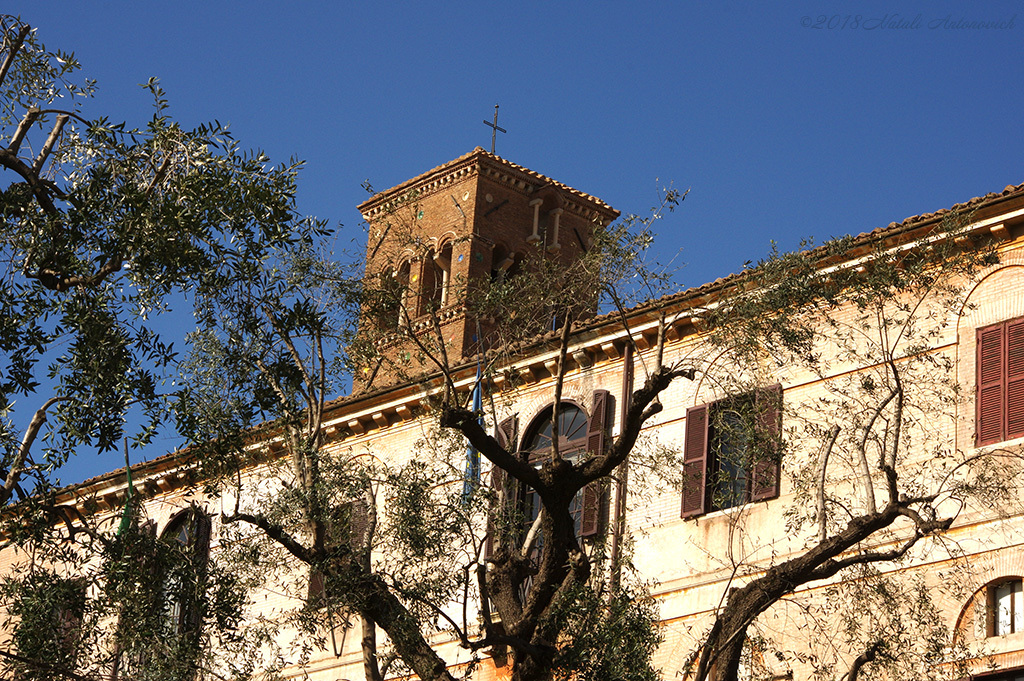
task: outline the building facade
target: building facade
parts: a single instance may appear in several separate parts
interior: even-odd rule
[[[890,300],[863,296],[800,312],[799,323],[817,328],[801,356],[787,355],[785,342],[753,355],[731,351],[710,320],[751,281],[740,274],[628,309],[605,312],[583,299],[564,346],[558,319],[512,349],[498,330],[465,312],[475,287],[513,275],[536,253],[567,268],[590,250],[595,227],[608,226],[619,214],[603,201],[479,149],[368,200],[359,208],[370,224],[366,279],[396,292],[373,312],[379,358],[363,367],[352,395],[331,402],[324,418],[325,457],[395,468],[414,458],[463,466],[466,441],[444,444],[435,404],[444,382],[425,357],[440,346],[415,347],[402,337],[421,332],[442,344],[451,384],[467,404],[476,390],[488,393],[480,408],[486,427],[510,452],[543,452],[557,435],[569,460],[586,460],[621,437],[632,393],[663,365],[687,370],[659,395],[660,410],[646,421],[628,460],[602,486],[584,488],[572,506],[582,549],[629,557],[636,572],[604,578],[644,581],[658,607],[662,640],[653,660],[665,680],[695,673],[702,644],[736,591],[843,533],[855,519],[888,507],[890,489],[951,523],[922,537],[909,514],[837,553],[833,561],[889,551],[893,559],[849,564],[846,569],[799,583],[752,616],[738,675],[752,679],[843,678],[865,657],[864,673],[905,677],[1016,679],[1024,676],[1024,515],[1017,461],[1024,417],[1024,184],[855,237],[836,251],[811,254],[819,285],[862,274],[866,281],[895,261],[915,284],[889,285]],[[226,535],[218,520],[237,500],[204,496],[187,451],[138,466],[131,479],[154,531],[198,553],[225,551]],[[360,628],[349,612],[326,613],[318,645],[306,650],[281,633],[274,649],[285,678],[364,679]],[[302,566],[267,579],[251,593],[250,618],[284,619],[325,588]],[[121,469],[67,490],[61,503],[116,522],[125,507],[129,480]],[[245,474],[248,485],[271,484],[281,446],[270,436]],[[465,671],[473,658],[442,625],[429,639],[452,669]],[[453,567],[486,563],[493,528],[478,517],[472,551],[451,556]],[[476,471],[449,476],[448,485],[501,485],[485,456]],[[510,663],[500,652],[485,653],[472,678],[506,678]],[[944,274],[946,260],[982,250],[998,255]],[[8,573],[32,560],[28,552],[8,546],[1,555]],[[172,609],[181,629],[187,626],[188,603],[176,601]],[[558,425],[552,426],[555,385],[561,375]],[[479,620],[479,605],[470,594],[468,622]],[[391,500],[381,485],[374,504],[382,510]],[[941,247],[951,249],[930,260],[915,257]],[[892,399],[894,372],[905,382]],[[536,506],[526,489],[521,509]],[[380,546],[371,560],[388,561]]]

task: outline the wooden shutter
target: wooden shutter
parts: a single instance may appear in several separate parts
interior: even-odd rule
[[[751,501],[760,501],[774,498],[779,495],[779,487],[781,467],[781,444],[780,440],[782,385],[777,385],[756,391],[754,403],[755,413],[755,431],[753,459],[751,470],[750,497]]]
[[[588,457],[594,457],[603,454],[605,433],[608,425],[608,414],[610,403],[608,390],[595,390],[593,394],[592,413],[587,426],[587,440],[586,447]],[[596,535],[600,532],[601,490],[602,481],[595,480],[584,487],[582,491],[580,537],[591,537]]]
[[[497,529],[493,516],[502,512],[497,504],[503,501],[507,505],[510,501],[507,497],[507,490],[504,489],[506,476],[504,470],[497,466],[492,464],[491,471],[490,483],[496,497],[496,501],[491,510],[491,516],[488,520],[488,525],[483,557],[485,561],[492,556],[495,548],[495,534]],[[511,454],[515,452],[518,422],[518,416],[514,415],[499,423],[495,433],[495,438],[504,449]]]
[[[326,590],[324,577],[323,573],[314,568],[310,568],[306,600],[309,607],[318,609],[326,605]]]
[[[355,552],[361,551],[367,545],[367,540],[366,536],[369,525],[369,511],[367,503],[362,499],[357,499],[348,503],[348,540],[350,548]]]
[[[978,446],[1001,441],[1004,437],[1006,412],[1004,402],[1005,387],[1004,382],[1004,348],[1005,324],[1001,324],[977,330],[977,345],[976,442]]]
[[[189,525],[188,529],[190,544],[186,549],[196,581],[195,585],[178,585],[179,592],[176,596],[180,601],[178,633],[193,636],[198,635],[201,624],[200,592],[205,584],[206,572],[208,563],[212,525],[211,519],[199,508],[193,507],[189,512],[189,517],[184,521]]]
[[[515,452],[518,420],[517,416],[513,415],[500,423],[497,428],[495,436],[499,444],[510,453]]]
[[[706,495],[708,440],[708,404],[687,409],[683,464],[683,485],[681,517],[686,518],[702,514],[706,511]]]
[[[1006,395],[1005,399],[1006,411],[1006,440],[1024,436],[1024,319],[1006,323]]]

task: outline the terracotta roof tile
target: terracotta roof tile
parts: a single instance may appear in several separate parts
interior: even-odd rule
[[[358,206],[359,212],[364,212],[390,195],[402,192],[414,186],[422,183],[432,176],[441,175],[452,169],[473,159],[479,159],[486,160],[512,171],[520,173],[529,177],[542,186],[553,186],[574,196],[587,203],[593,204],[609,212],[618,213],[614,208],[599,198],[581,191],[523,166],[514,163],[487,151],[480,146],[475,149],[449,162],[436,167],[389,189],[379,192]]]

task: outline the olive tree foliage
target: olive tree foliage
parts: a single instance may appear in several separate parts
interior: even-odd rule
[[[956,558],[957,548],[945,535],[964,509],[1011,503],[1020,480],[1020,464],[1013,452],[957,449],[955,433],[969,402],[957,381],[955,357],[947,345],[965,308],[965,290],[983,269],[999,261],[991,244],[964,236],[971,216],[953,214],[912,241],[889,238],[866,243],[848,238],[793,253],[777,253],[745,271],[733,286],[704,310],[698,310],[715,360],[698,368],[726,394],[744,394],[786,376],[788,382],[814,384],[805,397],[787,393],[784,403],[784,439],[759,455],[782,458],[783,478],[792,483],[796,500],[786,511],[787,537],[758,537],[744,533],[745,506],[729,511],[734,528],[726,555],[716,556],[734,577],[692,659],[691,678],[733,681],[753,669],[751,658],[809,664],[821,678],[940,678],[966,653],[950,647],[951,636],[933,601],[950,584],[924,583],[897,570],[925,550]],[[826,590],[802,591],[831,579],[844,580]]]
[[[486,655],[511,665],[514,679],[655,679],[649,659],[659,640],[656,609],[639,579],[605,579],[628,569],[623,551],[613,560],[602,547],[586,551],[576,536],[570,508],[575,494],[590,482],[607,481],[635,445],[642,424],[660,410],[657,395],[688,370],[680,366],[652,366],[643,385],[633,395],[621,436],[595,457],[573,462],[554,451],[539,469],[528,464],[480,423],[490,416],[474,410],[469,395],[456,389],[456,371],[465,371],[466,358],[447,355],[439,306],[430,307],[418,329],[397,320],[412,318],[407,292],[389,276],[355,281],[310,240],[308,248],[250,263],[252,270],[207,293],[188,371],[194,379],[180,402],[179,420],[194,442],[208,484],[226,499],[222,521],[232,564],[245,585],[292,595],[300,606],[255,623],[251,633],[274,651],[269,664],[302,664],[318,647],[337,650],[346,636],[359,636],[367,681],[402,672],[445,681],[471,673]],[[517,351],[517,344],[551,327],[562,356],[551,396],[558,405],[567,368],[566,353],[573,324],[593,314],[601,300],[612,310],[629,305],[633,295],[648,299],[664,282],[657,274],[641,275],[653,217],[595,229],[587,251],[567,269],[537,252],[528,256],[516,278],[450,283],[448,305],[458,305],[492,341],[480,359],[484,403],[494,406],[492,372]],[[379,451],[348,446],[337,426],[326,432],[330,396],[340,389],[346,369],[340,358],[356,369],[391,361],[390,374],[428,386],[431,397],[420,421],[422,437],[411,460],[393,460]],[[487,486],[464,483],[467,445],[473,447],[510,478],[539,492],[543,510],[525,546],[520,530],[487,521],[515,504]],[[470,662],[454,671],[433,645],[439,636],[456,642]],[[662,209],[674,207],[684,196],[669,190]],[[484,559],[488,535],[495,551]],[[495,315],[501,309],[515,309],[516,315]]]
[[[91,80],[75,81],[79,66],[73,55],[45,50],[30,27],[11,17],[3,17],[0,51],[0,165],[6,178],[0,198],[3,215],[0,344],[3,360],[0,378],[4,478],[0,501],[7,503],[26,476],[45,487],[47,473],[73,452],[91,446],[105,451],[119,445],[124,435],[124,413],[136,404],[149,422],[135,438],[144,443],[163,418],[158,387],[175,355],[148,321],[164,309],[170,294],[200,290],[237,261],[257,257],[271,245],[289,242],[295,229],[293,200],[296,165],[271,168],[263,154],[244,154],[220,125],[184,130],[168,115],[167,102],[155,80],[146,85],[154,97],[154,114],[144,127],[134,128],[102,118],[88,120],[82,110],[95,85]],[[32,447],[39,435],[47,441],[40,452]],[[14,400],[21,401],[17,415],[11,411]]]
[[[4,508],[5,540],[19,546],[29,562],[6,578],[1,590],[16,633],[0,653],[23,676],[94,678],[109,668],[115,648],[132,658],[131,669],[155,669],[157,659],[171,664],[167,651],[141,651],[123,637],[130,631],[137,642],[183,643],[166,628],[166,593],[142,597],[136,591],[161,583],[157,576],[176,571],[170,559],[152,562],[169,545],[151,537],[146,549],[131,550],[129,536],[143,535],[144,505],[135,507],[136,522],[102,524],[54,501],[58,483],[53,474],[72,454],[146,444],[168,418],[166,378],[176,376],[174,348],[158,331],[159,315],[217,285],[240,264],[280,251],[307,229],[294,214],[296,164],[273,167],[262,153],[244,153],[219,123],[185,130],[171,118],[163,92],[154,79],[145,86],[154,100],[153,117],[139,128],[88,112],[95,82],[81,76],[73,54],[47,50],[31,27],[14,17],[1,16],[0,27],[0,203],[0,503]],[[144,617],[123,626],[130,603],[154,603]],[[50,641],[37,638],[55,623],[74,631]],[[90,595],[78,608],[79,597],[53,600],[66,590]],[[213,586],[220,583],[215,564],[203,568]],[[227,608],[218,615],[223,626],[232,625]],[[180,670],[164,672],[163,678],[182,678]],[[122,567],[135,576],[115,579]],[[215,617],[200,608],[196,617]],[[112,635],[100,642],[100,629]]]

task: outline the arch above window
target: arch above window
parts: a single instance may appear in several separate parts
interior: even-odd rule
[[[171,544],[176,550],[163,578],[164,606],[167,612],[168,628],[176,635],[198,637],[202,616],[202,589],[204,584],[209,553],[211,533],[211,519],[200,509],[193,506],[179,513],[171,519],[161,535],[161,540]]]
[[[961,612],[957,625],[958,636],[978,640],[1024,632],[1024,580],[1019,576],[1012,575],[1000,577],[991,581],[973,594]]]
[[[451,281],[452,253],[452,243],[449,241],[442,244],[436,249],[429,251],[423,263],[420,291],[420,302],[417,314],[422,315],[435,311],[448,304],[448,300]]]
[[[527,430],[522,445],[522,451],[530,452],[532,456],[539,456],[549,452],[552,444],[552,433],[556,431],[560,450],[564,451],[564,446],[583,445],[587,431],[588,416],[584,410],[572,402],[564,402],[559,406],[557,421],[557,426],[552,422],[553,405],[546,408],[533,420]]]
[[[547,407],[536,416],[525,431],[520,450],[538,465],[551,450],[553,438],[557,438],[559,455],[568,461],[575,462],[587,456],[596,456],[603,453],[605,432],[610,424],[609,416],[611,404],[610,393],[605,390],[596,390],[593,395],[591,415],[576,403],[567,401],[561,403],[555,420],[553,405]],[[601,481],[594,481],[579,491],[570,506],[570,512],[573,516],[577,535],[583,538],[592,537],[600,533],[601,527],[603,493]],[[540,500],[534,489],[526,489],[523,494],[523,510],[527,525],[531,524],[540,512]]]

